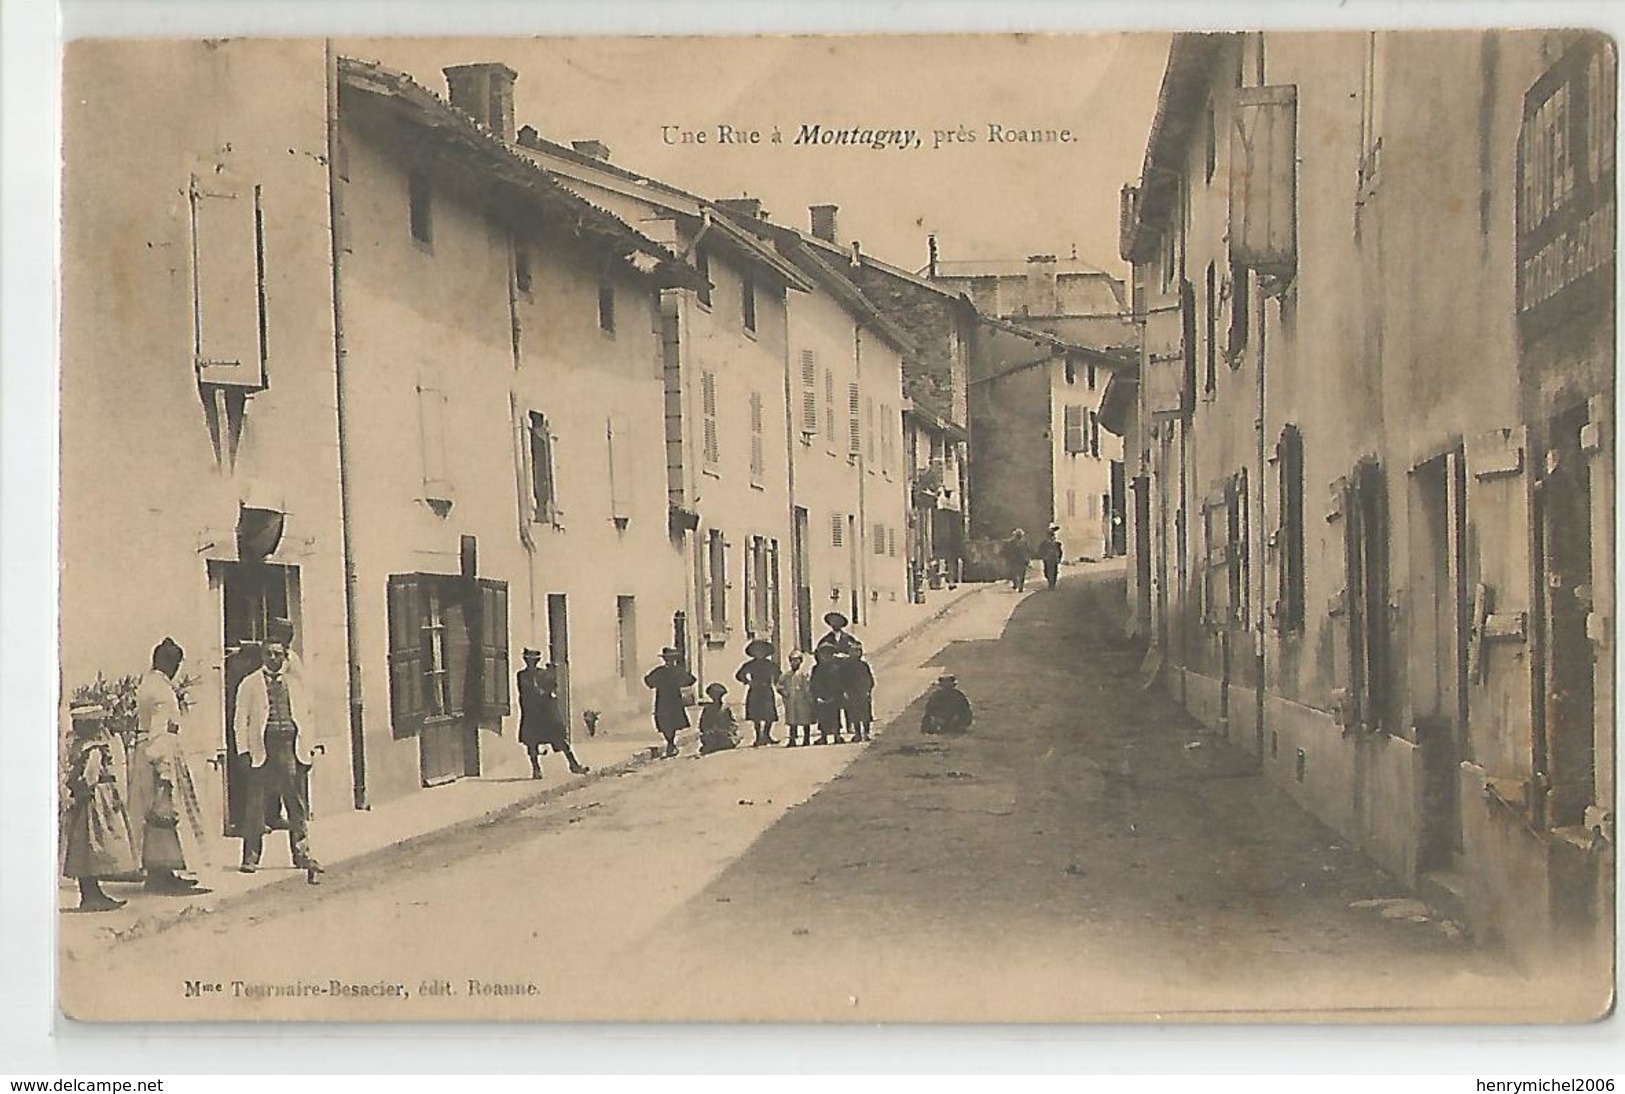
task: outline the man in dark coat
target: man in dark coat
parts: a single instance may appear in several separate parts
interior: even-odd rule
[[[666,757],[678,755],[675,737],[678,731],[691,725],[684,701],[683,690],[694,685],[697,678],[680,664],[681,654],[676,648],[668,647],[661,651],[662,662],[643,677],[645,685],[654,691],[653,717],[656,729],[666,740]]]
[[[1002,551],[1012,588],[1016,591],[1024,591],[1027,572],[1031,556],[1031,549],[1023,529],[1017,527],[1005,542]]]
[[[1058,538],[1059,525],[1052,524],[1039,548],[1039,554],[1048,588],[1053,591],[1057,585],[1059,568],[1063,554],[1062,545]]]
[[[520,711],[519,740],[528,750],[533,778],[541,778],[540,751],[544,746],[565,756],[572,774],[585,774],[591,769],[580,764],[572,751],[568,726],[559,708],[557,697],[558,682],[556,669],[550,665],[545,668],[539,667],[541,652],[536,649],[525,649],[522,655],[526,666],[516,674]]]

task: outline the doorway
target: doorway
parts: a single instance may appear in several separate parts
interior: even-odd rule
[[[795,625],[799,649],[811,651],[813,644],[812,596],[809,554],[809,514],[806,508],[798,506],[794,510],[794,515],[791,565],[793,572]]]
[[[1596,766],[1594,726],[1596,650],[1587,632],[1587,617],[1593,610],[1591,467],[1580,445],[1580,431],[1587,423],[1586,407],[1581,406],[1552,420],[1545,476],[1541,482],[1539,531],[1544,575],[1541,619],[1545,633],[1545,719],[1547,743],[1547,769],[1551,782],[1549,826],[1562,827],[1583,824],[1585,808],[1593,803]]]
[[[550,593],[547,597],[548,643],[548,663],[554,666],[557,674],[558,688],[557,695],[560,712],[567,726],[571,724],[570,675],[570,648],[566,594]]]
[[[235,731],[237,691],[241,681],[261,667],[263,646],[273,621],[286,620],[294,625],[293,659],[298,657],[303,648],[302,629],[299,625],[299,568],[258,562],[212,562],[208,564],[210,586],[219,591],[222,607],[224,710],[223,744],[225,761],[221,766],[223,781],[222,834],[228,837],[241,836],[248,775],[247,742],[237,742]],[[286,828],[286,819],[268,812],[268,821],[274,827]]]

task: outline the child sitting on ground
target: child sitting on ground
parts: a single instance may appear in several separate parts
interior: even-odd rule
[[[699,751],[701,755],[736,748],[739,742],[739,731],[733,712],[724,702],[727,690],[719,681],[707,686],[706,693],[708,701],[702,705],[699,724],[700,746]]]
[[[927,734],[963,734],[972,722],[973,715],[971,706],[966,696],[958,689],[955,676],[943,673],[928,699],[921,724],[921,732]]]

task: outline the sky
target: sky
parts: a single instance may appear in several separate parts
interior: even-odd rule
[[[775,220],[805,229],[809,204],[838,204],[840,240],[897,265],[917,270],[926,264],[928,234],[935,232],[943,260],[1011,259],[1042,252],[1077,258],[1122,276],[1128,271],[1117,255],[1118,190],[1139,174],[1168,48],[1165,33],[906,37],[372,39],[338,41],[339,51],[406,71],[444,96],[443,66],[497,60],[516,70],[516,120],[552,140],[599,139],[610,148],[612,162],[712,198],[755,196]],[[918,148],[794,144],[803,124],[832,129],[915,130]],[[995,124],[1007,136],[1012,130],[1070,132],[1071,141],[989,141]],[[719,144],[719,126],[761,133],[759,144]],[[682,141],[682,131],[705,134],[705,143]],[[784,142],[770,141],[776,125]]]

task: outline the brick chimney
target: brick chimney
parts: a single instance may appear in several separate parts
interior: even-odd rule
[[[718,200],[716,204],[730,212],[749,218],[761,218],[765,216],[762,210],[761,199],[752,197],[739,197]]]
[[[1027,291],[1026,296],[1030,315],[1039,316],[1055,315],[1059,313],[1059,306],[1057,286],[1057,260],[1055,255],[1033,255],[1028,257]]]
[[[481,62],[447,67],[443,71],[446,77],[451,105],[464,112],[507,142],[513,142],[515,135],[515,120],[513,88],[518,73],[500,62]]]
[[[597,160],[608,161],[610,157],[610,149],[601,141],[597,139],[584,139],[571,141],[572,147],[576,152]]]
[[[833,204],[823,204],[809,206],[811,234],[817,239],[831,243],[837,243],[837,224],[838,206]]]

